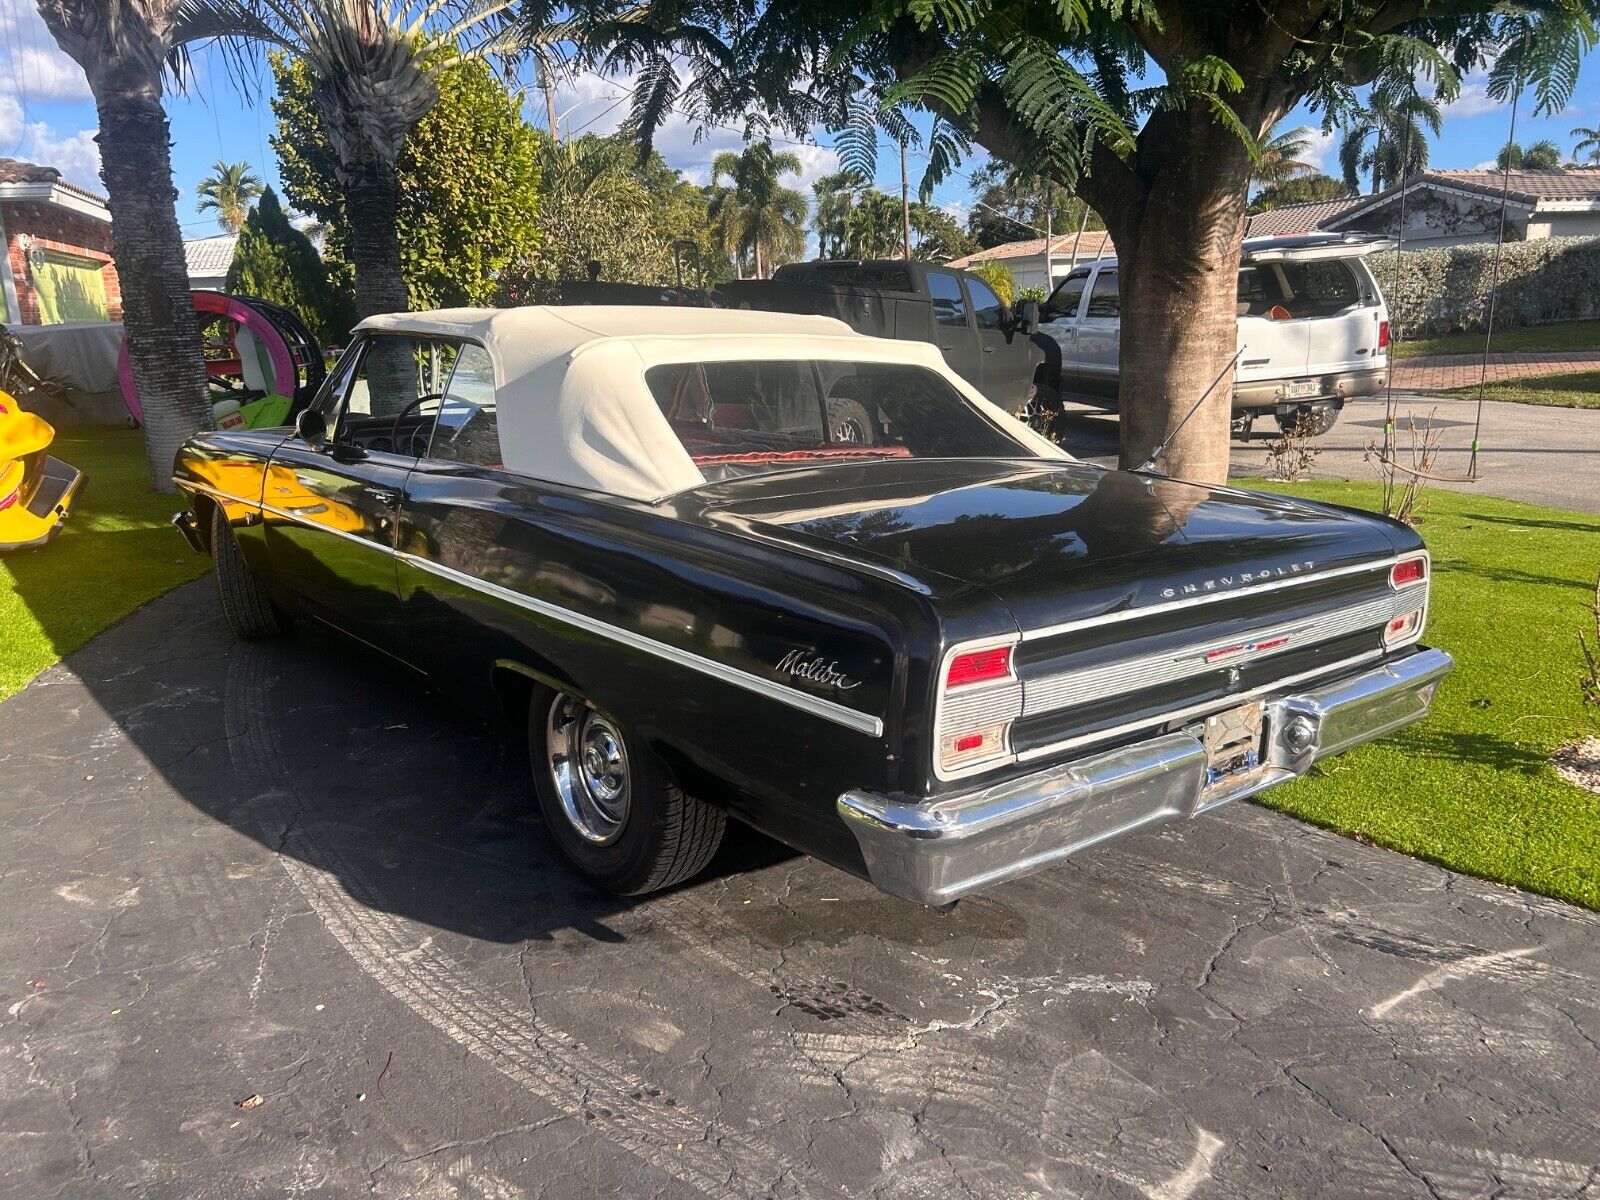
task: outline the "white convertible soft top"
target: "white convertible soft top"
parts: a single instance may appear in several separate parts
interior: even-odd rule
[[[530,306],[508,309],[457,309],[373,316],[360,323],[358,330],[441,336],[480,343],[493,359],[500,445],[507,470],[537,479],[647,501],[704,484],[705,478],[671,428],[645,382],[644,371],[662,363],[761,360],[824,360],[914,364],[934,371],[1017,440],[1019,455],[1066,459],[1070,456],[991,404],[950,369],[932,344],[866,337],[834,318],[736,310],[634,306]]]

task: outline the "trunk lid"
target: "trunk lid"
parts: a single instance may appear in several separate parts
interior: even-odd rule
[[[1381,521],[1335,508],[1084,465],[1033,460],[879,460],[753,476],[696,489],[703,521],[736,525],[751,535],[892,568],[942,592],[952,583],[985,589],[1005,604],[1023,631],[1169,602],[1178,597],[1256,589],[1265,584],[1391,557],[1397,548]]]

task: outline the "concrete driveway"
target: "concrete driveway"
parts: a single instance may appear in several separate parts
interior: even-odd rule
[[[1600,512],[1600,411],[1485,401],[1477,483],[1429,483],[1437,487],[1590,512]],[[1442,437],[1434,475],[1464,478],[1468,470],[1477,402],[1396,392],[1397,429],[1402,462],[1410,465],[1408,419],[1420,429],[1431,418]],[[1320,452],[1310,473],[1313,478],[1373,481],[1379,478],[1364,454],[1373,441],[1381,441],[1386,412],[1385,399],[1380,397],[1351,401],[1332,430],[1312,443]],[[1069,405],[1064,442],[1074,454],[1108,465],[1116,464],[1117,429],[1116,416]],[[1267,444],[1278,435],[1274,422],[1258,422],[1252,442],[1234,441],[1230,473],[1235,477],[1258,477],[1267,473]]]
[[[669,894],[627,904],[591,892],[559,865],[530,807],[522,757],[360,653],[316,632],[251,647],[227,639],[204,580],[152,605],[0,707],[0,1194],[9,1197],[907,1197],[1579,1196],[1600,1185],[1600,916],[1466,879],[1242,804],[1186,827],[1140,836],[941,912],[919,909],[753,837],[736,838],[709,877]]]

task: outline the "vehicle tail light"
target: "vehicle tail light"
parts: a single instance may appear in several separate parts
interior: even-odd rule
[[[940,740],[939,753],[941,767],[947,772],[1004,756],[1007,752],[1007,733],[1010,722],[1006,721],[944,735]]]
[[[1384,648],[1391,648],[1415,640],[1420,634],[1423,612],[1423,608],[1418,608],[1391,620],[1385,628],[1383,638]]]
[[[1011,646],[1001,646],[958,654],[950,661],[945,682],[946,690],[1009,678],[1011,672]]]
[[[1427,579],[1427,561],[1425,557],[1419,556],[1405,559],[1395,564],[1390,570],[1390,586],[1396,589],[1423,582]]]
[[[1386,350],[1390,344],[1390,323],[1386,320],[1379,321],[1378,334],[1378,341],[1377,348],[1380,350]]]

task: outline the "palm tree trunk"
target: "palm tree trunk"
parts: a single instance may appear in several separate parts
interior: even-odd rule
[[[372,155],[363,161],[343,163],[340,173],[350,234],[349,253],[355,273],[355,297],[358,316],[363,318],[380,313],[402,312],[408,309],[408,293],[402,271],[398,230],[399,185],[394,165]]]
[[[765,279],[765,274],[762,251],[761,239],[758,235],[753,241],[755,270],[754,279]]]
[[[152,72],[130,85],[124,73],[115,89],[104,82],[96,94],[103,179],[112,218],[112,245],[122,293],[125,332],[133,375],[139,390],[151,484],[156,491],[175,491],[171,478],[174,455],[187,436],[212,425],[204,360],[192,303],[181,233],[176,217],[168,122],[162,107],[159,72]]]

